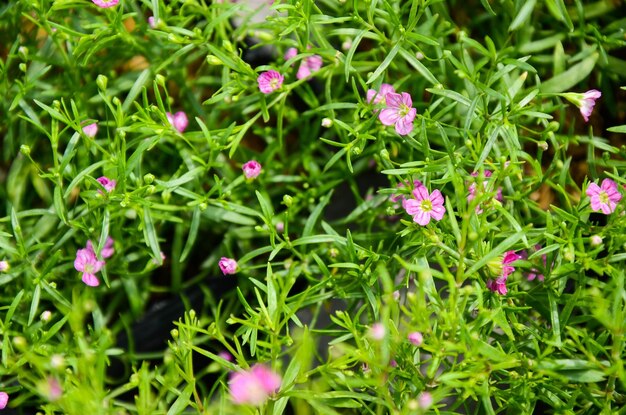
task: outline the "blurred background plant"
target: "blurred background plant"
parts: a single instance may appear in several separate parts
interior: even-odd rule
[[[1,335],[0,390],[8,394],[7,411],[74,414],[283,413],[616,413],[626,408],[624,252],[625,240],[624,202],[618,199],[609,213],[592,211],[591,188],[610,178],[617,193],[624,192],[626,50],[624,3],[618,0],[481,1],[277,1],[273,3],[123,0],[105,9],[88,0],[10,0],[0,6],[0,235]],[[381,113],[391,101],[382,88],[411,95],[412,116],[410,132],[382,123]],[[423,197],[446,211],[422,227],[407,208],[424,209]],[[588,120],[578,95],[592,89],[602,92]],[[273,69],[284,78],[259,89],[258,76]],[[258,395],[234,394],[241,382]]]

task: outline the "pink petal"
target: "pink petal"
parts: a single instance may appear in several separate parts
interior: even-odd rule
[[[400,118],[400,116],[396,108],[392,108],[388,107],[380,111],[379,115],[379,119],[384,125],[388,126],[395,125]],[[392,94],[388,94],[388,96]]]
[[[402,103],[409,107],[409,108],[412,107],[412,99],[409,93],[403,92],[402,91],[401,98]]]
[[[99,285],[99,281],[97,277],[93,274],[87,273],[83,273],[82,280],[86,285],[94,287]]]
[[[394,108],[396,109],[400,107],[403,103],[402,99],[402,95],[397,93],[387,93],[385,96],[385,101],[388,108]]]
[[[414,222],[418,223],[419,225],[423,226],[427,225],[430,221],[431,218],[429,214],[420,210],[413,217]]]
[[[403,202],[403,207],[409,215],[413,216],[419,212],[421,211],[419,202],[414,199],[404,199]]]
[[[430,196],[426,187],[422,185],[417,187],[416,186],[412,193],[416,200],[419,201],[425,200],[430,198]]]
[[[412,121],[406,121],[406,117],[398,120],[395,124],[395,128],[396,132],[400,135],[406,135],[410,133],[413,129],[413,125]]]
[[[434,206],[431,212],[430,213],[432,218],[439,221],[440,220],[442,219],[446,211],[445,207],[441,206]]]
[[[595,196],[599,194],[601,190],[599,186],[595,183],[590,183],[587,188],[586,191],[586,195],[590,197]]]
[[[430,199],[433,205],[443,205],[444,201],[444,199],[440,191],[441,190],[436,189],[431,193],[430,198]]]

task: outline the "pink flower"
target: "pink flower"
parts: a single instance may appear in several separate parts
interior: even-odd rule
[[[115,251],[113,246],[114,242],[114,241],[111,237],[107,237],[105,244],[100,253],[103,259],[104,258],[105,259],[111,257],[114,253]],[[95,250],[91,241],[89,239],[85,247],[95,254]]]
[[[395,93],[395,89],[391,84],[382,83],[379,91],[372,89],[368,89],[366,96],[366,101],[369,103],[377,104],[381,103],[386,106],[385,96],[389,93]]]
[[[545,279],[544,275],[540,273],[540,271],[536,268],[532,268],[530,273],[529,273],[527,277],[528,281],[533,281],[536,277],[539,281],[543,282]],[[541,256],[543,264],[543,267],[546,268],[547,264],[547,256],[548,255],[544,254]],[[537,251],[541,249],[541,245],[537,244],[536,246],[535,244],[534,250]],[[526,257],[526,253],[523,253],[522,257]]]
[[[83,273],[82,280],[87,286],[99,286],[99,281],[95,274],[100,271],[105,264],[105,261],[99,261],[92,249],[85,248],[77,250],[74,266],[76,270]]]
[[[233,259],[225,257],[222,257],[219,262],[218,264],[220,268],[224,275],[231,275],[236,273],[238,265],[236,261]]]
[[[92,0],[92,2],[96,5],[101,8],[109,8],[114,6],[118,4],[119,2],[119,0]]]
[[[5,272],[9,270],[10,268],[9,262],[5,260],[1,260],[3,261],[0,261],[0,272]]]
[[[257,80],[260,91],[265,94],[269,94],[279,89],[282,85],[284,78],[280,73],[274,70],[261,73],[258,77]]]
[[[618,190],[618,185],[612,180],[607,178],[602,181],[601,186],[599,186],[595,183],[590,183],[586,189],[586,193],[590,198],[592,211],[601,211],[607,215],[615,211],[617,203],[622,199],[622,195]]]
[[[260,175],[262,168],[261,164],[254,160],[249,160],[251,161],[246,162],[242,167],[243,172],[246,179],[254,179]]]
[[[109,193],[115,189],[116,185],[116,181],[108,178],[106,176],[102,176],[97,179],[96,179],[98,183],[100,183],[105,189]]]
[[[153,29],[156,28],[160,21],[153,16],[149,16],[151,17],[148,17],[148,22],[149,26]]]
[[[319,71],[323,64],[322,58],[318,55],[313,55],[308,57],[302,61],[297,72],[296,77],[299,80],[309,77],[313,73]]]
[[[166,116],[169,122],[178,132],[183,133],[188,125],[188,119],[186,113],[182,111],[179,111],[174,114],[167,112]]]
[[[85,135],[90,138],[94,138],[96,135],[98,131],[98,127],[97,123],[92,123],[83,127],[82,130]]]
[[[402,204],[407,213],[413,217],[414,222],[415,222],[422,226],[426,225],[430,222],[431,218],[438,221],[442,219],[445,213],[444,199],[440,191],[436,189],[430,194],[425,186],[421,185],[415,188],[412,193],[414,198],[403,200]]]
[[[469,193],[467,199],[468,203],[475,199],[477,191],[477,184],[474,182],[470,184],[468,189]],[[503,200],[502,193],[502,188],[498,187],[494,199],[501,202]],[[489,185],[489,180],[483,180],[483,188],[485,191],[489,191],[488,187]],[[484,177],[488,178],[492,176],[492,172],[488,170],[484,170]],[[481,205],[476,205],[476,213],[481,214],[483,211]],[[478,177],[479,173],[474,171],[471,175],[473,177]]]
[[[239,372],[232,374],[229,383],[231,398],[235,404],[247,404],[257,406],[261,405],[268,399],[269,395],[276,393],[280,388],[282,380],[280,376],[264,365],[260,364],[256,364],[248,371]]]
[[[385,95],[386,108],[380,111],[379,118],[382,123],[387,126],[395,125],[396,132],[401,135],[408,135],[413,129],[413,121],[416,115],[416,109],[412,107],[412,99],[410,95],[404,92],[400,94],[392,92]]]
[[[229,352],[225,351],[222,351],[218,353],[218,356],[225,360],[232,363],[233,357]]]
[[[295,57],[298,53],[297,49],[293,47],[290,48],[289,47],[285,53],[284,58],[286,61]]]
[[[579,107],[581,114],[587,123],[595,105],[595,101],[601,97],[601,92],[597,90],[593,89],[588,91],[584,93],[581,105]]]
[[[428,409],[433,404],[433,400],[432,396],[429,392],[425,391],[423,391],[423,392],[419,394],[417,399],[418,401],[418,406],[422,409]]]
[[[507,293],[507,289],[506,284],[508,276],[515,271],[515,267],[510,264],[522,258],[522,256],[517,254],[513,251],[507,251],[503,256],[501,261],[500,270],[500,276],[494,280],[488,280],[486,284],[488,289],[499,294],[503,295]]]
[[[47,396],[50,401],[55,401],[62,397],[63,391],[58,379],[52,377],[48,377],[45,386],[44,384],[45,391]]]
[[[8,403],[9,399],[9,395],[5,392],[0,392],[0,410],[5,409]]]
[[[491,279],[487,281],[487,288],[494,292],[495,292],[501,295],[505,295],[507,293],[507,289],[506,284],[507,278],[505,277],[498,277],[495,281],[491,280]]]
[[[370,327],[369,332],[369,334],[371,338],[375,340],[379,340],[379,341],[384,339],[386,332],[386,330],[383,324],[379,323],[375,323]]]
[[[412,332],[407,335],[409,342],[416,346],[420,346],[421,345],[423,341],[423,337],[421,333],[419,332]]]

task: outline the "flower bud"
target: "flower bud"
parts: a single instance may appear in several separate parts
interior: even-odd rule
[[[97,76],[96,83],[99,89],[103,92],[105,91],[107,87],[108,79],[107,77],[101,74]]]

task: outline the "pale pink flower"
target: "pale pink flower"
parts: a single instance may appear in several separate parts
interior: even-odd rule
[[[305,58],[301,63],[297,72],[296,77],[299,80],[309,77],[312,74],[318,71],[322,67],[323,63],[322,58],[318,55],[312,55],[312,56]]]
[[[98,127],[97,123],[92,123],[83,127],[82,130],[85,135],[90,138],[94,138],[96,135],[98,131]]]
[[[1,261],[0,262],[0,272],[5,272],[9,270],[10,269],[10,265],[8,261],[4,260],[3,260]]]
[[[242,167],[243,172],[246,179],[254,179],[260,175],[262,168],[261,164],[254,160],[249,160],[251,161],[246,162]]]
[[[545,280],[545,276],[542,274],[540,272],[537,268],[532,268],[530,273],[529,273],[527,277],[528,281],[533,281],[536,277],[539,281],[543,282]],[[544,269],[546,268],[547,264],[547,256],[548,255],[544,254],[541,256],[542,260]],[[542,246],[538,244],[534,246],[534,250],[536,251],[541,250]],[[528,255],[524,252],[523,251],[522,256],[524,258]]]
[[[8,403],[9,399],[9,395],[5,392],[0,392],[0,410],[5,409]]]
[[[57,378],[52,377],[48,377],[45,385],[44,386],[46,395],[50,401],[55,401],[62,397],[63,392],[62,388]]]
[[[220,268],[224,275],[231,275],[236,273],[238,265],[236,261],[232,258],[222,257],[219,262],[218,264]]]
[[[603,240],[603,238],[599,235],[594,235],[590,237],[590,242],[592,246],[598,246],[602,244]]]
[[[385,95],[386,108],[382,109],[379,114],[379,118],[382,123],[387,126],[395,125],[396,132],[401,135],[408,135],[413,129],[413,121],[416,116],[416,109],[412,107],[412,99],[410,94],[404,92],[400,94],[392,92]]]
[[[425,186],[421,185],[416,187],[412,192],[413,198],[403,200],[402,204],[407,213],[413,217],[414,222],[415,222],[422,226],[427,225],[432,218],[438,221],[442,219],[446,210],[444,206],[444,199],[440,191],[436,189],[430,194]]]
[[[469,193],[467,197],[468,204],[475,199],[477,191],[477,184],[474,182],[470,184],[468,189]],[[503,200],[502,192],[502,188],[498,187],[494,199],[500,202]],[[489,191],[488,187],[489,185],[489,180],[483,180],[483,188],[485,191]],[[488,178],[492,176],[492,172],[488,170],[484,170],[484,177]],[[481,205],[476,205],[476,213],[481,214],[483,211]],[[473,177],[478,177],[479,173],[474,171],[471,175]]]
[[[109,8],[114,6],[118,4],[119,2],[119,0],[92,0],[92,2],[96,5],[101,8]]]
[[[583,98],[580,107],[579,105],[580,112],[586,122],[588,122],[591,114],[595,105],[595,101],[601,97],[601,92],[597,90],[593,89],[588,91],[583,94]]]
[[[179,111],[174,114],[167,112],[166,116],[169,122],[178,132],[183,133],[188,125],[188,119],[186,113],[182,111]]]
[[[375,323],[370,327],[369,332],[369,334],[372,339],[377,340],[383,340],[385,336],[386,332],[386,330],[383,324],[379,323]]]
[[[277,392],[280,388],[282,380],[280,376],[264,365],[260,364],[256,364],[250,370],[239,372],[232,374],[229,383],[231,399],[236,404],[247,404],[255,406],[261,405],[273,394]]]
[[[410,332],[407,337],[410,343],[411,343],[416,346],[420,346],[422,344],[423,340],[423,335],[419,332]]]
[[[274,70],[270,70],[260,74],[257,79],[259,90],[265,94],[269,94],[279,89],[282,85],[284,78],[280,73]]]
[[[114,241],[110,236],[106,238],[105,244],[100,253],[103,259],[104,258],[105,259],[111,257],[114,253],[115,252],[114,247]],[[91,240],[88,240],[87,245],[86,243],[86,248],[90,250],[95,254],[95,250]]]
[[[111,192],[115,189],[116,185],[117,184],[115,180],[107,178],[106,176],[102,176],[95,180],[99,183],[104,187],[106,191],[110,193]]]
[[[148,17],[148,23],[149,25],[152,29],[156,28],[159,23],[159,19],[157,19],[153,16],[149,16],[151,17]]]
[[[379,92],[373,89],[369,89],[366,94],[366,102],[376,104],[382,103],[380,104],[386,105],[385,97],[389,93],[395,93],[395,89],[391,84],[382,83]]]
[[[100,271],[105,264],[105,261],[99,261],[92,249],[85,248],[77,250],[74,266],[77,271],[82,272],[82,281],[89,286],[99,286],[99,281],[95,274]]]
[[[227,351],[222,351],[218,353],[218,356],[225,360],[229,362],[232,362],[233,358],[233,356]]]
[[[293,58],[294,57],[298,54],[298,50],[296,48],[292,47],[290,48],[288,48],[284,55],[284,58],[286,61]]]
[[[418,406],[422,409],[428,409],[433,404],[433,400],[432,396],[429,392],[425,391],[424,391],[419,394],[417,399],[418,401]]]
[[[595,183],[590,183],[586,189],[586,193],[590,198],[592,211],[600,211],[607,215],[615,211],[617,203],[622,199],[622,195],[618,190],[618,185],[612,180],[607,178],[602,181],[601,186],[599,186]]]

